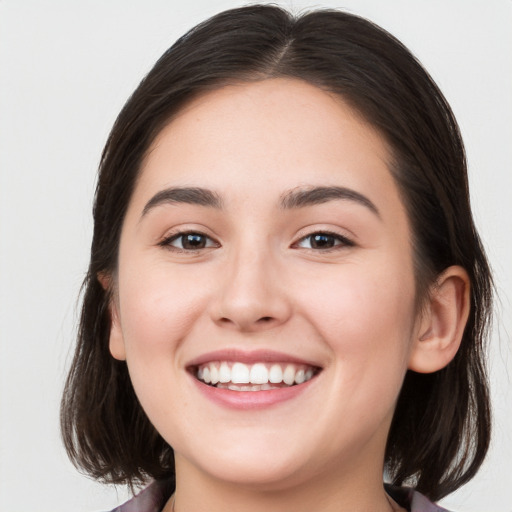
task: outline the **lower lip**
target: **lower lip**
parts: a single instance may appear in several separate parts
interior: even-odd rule
[[[220,405],[234,409],[250,410],[255,409],[260,409],[273,406],[293,399],[302,393],[308,390],[312,383],[316,380],[317,376],[302,384],[277,389],[260,391],[237,391],[211,386],[206,384],[191,376],[199,390],[210,400]]]

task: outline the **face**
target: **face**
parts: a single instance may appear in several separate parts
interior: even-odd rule
[[[300,81],[278,79],[226,87],[195,100],[158,135],[146,157],[122,228],[110,348],[115,358],[126,359],[136,393],[151,422],[175,450],[177,470],[231,482],[278,488],[318,477],[337,478],[344,472],[374,474],[381,480],[385,442],[396,401],[409,360],[415,331],[415,287],[408,220],[389,169],[390,153],[384,140],[339,98]]]

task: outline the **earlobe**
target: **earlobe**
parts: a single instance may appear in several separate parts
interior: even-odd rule
[[[117,307],[112,302],[109,308],[111,320],[111,324],[109,342],[109,347],[111,355],[116,359],[122,361],[126,360],[125,346],[121,328],[119,320],[119,316],[117,311]]]
[[[97,279],[100,284],[105,291],[110,291],[112,281],[111,274],[106,272],[99,272],[97,275]]]
[[[118,360],[126,360],[125,347],[119,317],[118,308],[111,293],[111,297],[109,305],[110,323],[109,349],[112,356]],[[110,293],[111,289],[112,279],[110,275],[105,273],[99,273],[97,278],[104,290]]]
[[[470,306],[470,284],[469,277],[465,269],[459,266],[451,266],[441,273],[430,291],[430,295],[419,322],[409,360],[409,369],[421,373],[432,373],[445,367],[453,359],[460,345],[469,314]]]

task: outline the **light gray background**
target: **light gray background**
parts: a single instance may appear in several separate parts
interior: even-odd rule
[[[58,414],[60,395],[73,344],[76,315],[76,297],[87,265],[91,231],[91,208],[96,169],[102,147],[113,122],[124,101],[163,51],[184,31],[218,11],[242,4],[233,0],[109,0],[0,0],[0,511],[89,511],[110,509],[126,497],[126,491],[103,487],[78,474],[67,460],[59,439]],[[496,428],[491,451],[484,467],[472,482],[443,502],[447,507],[466,512],[512,512],[512,398],[511,371],[512,219],[512,0],[416,0],[334,0],[317,3],[302,1],[275,2],[294,8],[326,6],[344,8],[372,19],[401,39],[423,62],[448,98],[459,121],[467,146],[474,213],[494,269],[502,303],[492,342],[491,374]]]

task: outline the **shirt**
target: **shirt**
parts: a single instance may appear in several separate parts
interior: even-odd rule
[[[155,481],[126,503],[114,509],[110,512],[161,512],[166,503],[174,491],[174,483],[170,481]],[[445,509],[433,503],[420,493],[411,488],[405,487],[397,487],[385,484],[385,488],[387,492],[394,501],[409,512],[450,512]]]

